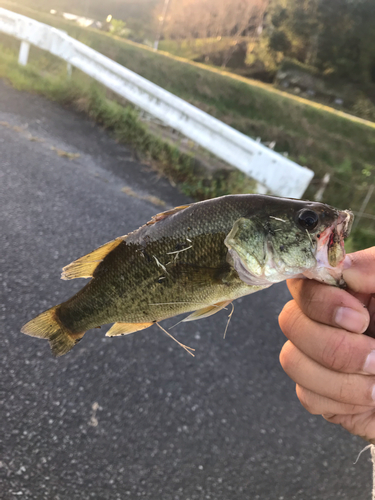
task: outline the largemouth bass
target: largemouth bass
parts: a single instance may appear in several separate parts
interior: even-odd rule
[[[191,313],[184,322],[206,317],[217,312],[239,297],[261,290],[285,279],[305,276],[334,286],[343,286],[342,270],[345,253],[343,240],[350,232],[353,216],[350,211],[342,211],[320,203],[258,195],[231,195],[179,207],[154,216],[151,221],[128,235],[117,238],[63,268],[62,279],[92,278],[88,284],[70,299],[44,312],[26,324],[21,331],[32,336],[48,339],[54,355],[59,356],[68,352],[83,336],[87,330],[109,323],[115,323],[105,335],[116,336],[142,330],[162,320],[183,313]]]

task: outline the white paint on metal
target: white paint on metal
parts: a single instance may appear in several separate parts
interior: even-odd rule
[[[59,30],[8,10],[0,8],[0,31],[46,50],[84,72],[145,111],[158,118],[171,127],[177,130],[228,163],[236,167],[265,186],[271,193],[288,197],[301,198],[314,174],[311,170],[297,164],[257,142],[197,108],[76,40]]]
[[[30,45],[28,42],[22,41],[21,42],[19,54],[18,63],[21,65],[27,65],[30,47]]]

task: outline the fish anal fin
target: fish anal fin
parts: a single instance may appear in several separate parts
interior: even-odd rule
[[[123,238],[118,238],[103,245],[92,252],[80,258],[68,265],[64,267],[61,276],[62,280],[68,280],[78,278],[88,278],[92,277],[95,270],[100,263],[104,258],[107,255],[123,241]]]
[[[160,213],[153,216],[151,220],[145,225],[150,225],[154,224],[159,221],[164,219],[169,216],[181,211],[190,206],[191,205],[182,205],[166,211]]]
[[[182,320],[182,322],[185,322],[192,321],[208,317],[216,313],[224,308],[229,305],[232,301],[233,300],[229,300],[225,301],[219,302],[218,303],[202,308],[194,312],[187,317]]]
[[[143,323],[128,323],[116,322],[110,329],[106,334],[107,337],[119,336],[120,335],[125,335],[145,329],[153,325],[153,322]]]

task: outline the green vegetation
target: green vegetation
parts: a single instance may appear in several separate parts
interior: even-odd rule
[[[375,166],[375,129],[291,99],[267,88],[230,77],[217,71],[209,71],[202,66],[191,64],[109,35],[104,33],[78,27],[52,16],[23,11],[24,14],[66,30],[69,34],[132,70],[193,104],[251,137],[260,137],[263,142],[276,141],[275,150],[289,155],[291,159],[312,169],[316,174],[304,197],[312,199],[320,186],[321,180],[327,172],[332,176],[322,200],[333,205],[358,211],[370,185],[374,182]],[[138,126],[127,127],[132,130],[120,134],[122,140],[131,142],[133,146],[158,163],[160,169],[183,186],[183,191],[198,199],[238,191],[242,174],[230,174],[229,179],[224,172],[219,172],[215,179],[205,180],[203,172],[195,164],[193,171],[187,166],[194,163],[192,159],[182,154],[172,145],[160,146],[166,142],[154,137],[138,119]],[[17,69],[18,79],[31,79],[30,71],[39,76],[38,70],[48,74],[59,63],[32,48],[30,59],[33,65],[25,69]],[[85,87],[78,92],[84,92],[90,104],[86,112],[118,134],[117,128],[110,124],[118,118],[103,118],[103,113],[96,113],[97,103],[91,96],[91,87],[86,80]],[[375,242],[374,220],[363,217],[356,231],[357,240]],[[78,72],[74,72],[73,84],[66,85],[69,96],[82,77]],[[375,195],[366,207],[366,214],[375,215]],[[9,47],[18,48],[18,42],[8,39],[3,42]],[[50,84],[53,88],[62,84],[57,77]],[[43,94],[53,98],[53,92],[42,90]],[[42,91],[36,88],[36,77],[33,77],[34,90]],[[78,99],[74,96],[69,102],[74,103]],[[108,106],[119,106],[106,101]]]
[[[110,33],[116,36],[121,36],[126,38],[129,34],[130,30],[126,28],[126,24],[124,21],[117,19],[112,19],[111,22],[110,29]]]
[[[145,38],[152,37],[154,33],[152,17],[156,6],[160,0],[107,0],[104,2],[100,0],[86,0],[82,1],[72,0],[40,0],[25,0],[15,1],[9,0],[0,2],[4,8],[20,11],[28,8],[43,13],[48,13],[51,9],[55,9],[58,13],[65,12],[94,19],[101,22],[105,21],[108,15],[112,15],[116,19],[121,20],[126,22],[127,28],[131,29],[135,36],[141,41]]]
[[[16,52],[0,45],[0,76],[8,79],[15,88],[38,93],[63,105],[68,105],[84,113],[111,132],[118,141],[134,147],[137,152],[156,169],[178,184],[183,193],[197,200],[205,199],[232,193],[240,193],[253,192],[256,183],[237,170],[220,170],[210,175],[191,155],[181,152],[177,146],[170,143],[148,130],[147,126],[139,120],[138,112],[129,104],[120,103],[110,92],[84,75],[77,71],[72,79],[67,78],[65,65],[39,51],[34,56],[34,60],[25,67],[17,65]]]
[[[327,75],[360,84],[375,84],[375,4],[373,0],[255,0],[246,3],[239,0],[222,0],[218,3],[214,0],[181,0],[171,5],[164,32],[166,38],[170,41],[194,44],[198,39],[227,37],[235,45],[242,43],[248,44],[247,50],[249,54],[255,54],[264,65],[266,70],[272,71],[271,60],[277,68],[285,56],[315,68],[320,75]],[[222,48],[218,46],[217,52],[222,52],[222,60],[220,64],[226,64],[226,57]],[[267,52],[258,51],[261,45],[267,45]],[[200,46],[202,51],[211,49]]]
[[[209,54],[227,50],[233,40],[229,37],[220,37],[218,38],[202,38],[183,40],[172,40],[168,39],[162,40],[159,44],[159,49],[179,57],[192,60],[205,60],[206,63],[210,60],[204,57]]]
[[[271,0],[268,11],[270,20],[269,29],[262,35],[269,39],[271,49],[282,54],[314,67],[322,74],[327,73],[348,81],[363,83],[375,82],[375,33],[374,29],[375,15],[375,4],[373,0]]]

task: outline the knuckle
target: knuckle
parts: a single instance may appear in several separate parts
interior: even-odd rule
[[[364,392],[364,400],[363,404],[367,405],[368,404],[374,405],[374,377],[371,377],[365,376],[366,382],[366,388]],[[371,380],[366,380],[369,379]]]
[[[322,414],[322,417],[326,420],[331,423],[338,424],[340,424],[342,417],[343,416],[335,414],[329,413],[327,414]]]
[[[294,300],[292,300],[285,305],[279,316],[279,325],[281,329],[285,336],[289,338],[292,333],[298,329],[298,325],[300,317],[300,310],[298,306]]]
[[[325,366],[335,371],[342,372],[349,372],[353,363],[353,350],[350,345],[350,343],[345,333],[338,330],[331,335],[322,352],[322,361]]]
[[[338,394],[338,398],[340,402],[350,403],[352,402],[353,392],[353,384],[350,376],[346,376],[342,383],[340,384]]]
[[[290,292],[293,297],[294,298],[298,298],[301,294],[301,289],[302,289],[304,285],[305,279],[301,279],[296,278],[292,279],[288,279],[287,281],[287,285]]]
[[[312,400],[311,393],[300,386],[298,384],[296,388],[296,393],[299,400],[302,405],[309,413],[314,414],[318,414],[318,413],[314,408]]]
[[[371,411],[366,414],[368,415],[361,415],[359,419],[357,415],[354,417],[356,421],[356,430],[360,430],[361,434],[360,433],[361,437],[365,437],[365,439],[369,440],[372,436],[372,440],[371,441],[373,445],[374,441],[374,411],[369,410]],[[359,432],[356,433],[359,434]]]
[[[304,297],[301,302],[301,307],[304,313],[311,319],[320,318],[317,320],[329,324],[334,324],[334,316],[336,309],[336,304],[338,305],[342,304],[344,291],[333,287],[327,287],[319,283],[310,282],[305,286]]]
[[[280,363],[284,371],[289,375],[293,374],[298,372],[299,359],[298,352],[297,348],[292,344],[293,343],[289,341],[284,344],[279,356]]]
[[[307,316],[311,318],[322,317],[322,312],[326,316],[332,316],[332,311],[331,313],[332,308],[328,307],[332,299],[331,295],[332,291],[327,287],[322,288],[322,285],[318,283],[311,283],[306,289],[306,298],[303,304],[303,309]]]
[[[308,286],[306,287],[305,304],[307,311],[309,312],[315,308],[317,303],[321,304],[321,287],[316,283],[308,283]]]
[[[280,352],[279,359],[280,363],[284,370],[288,365],[290,361],[291,355],[291,349],[292,345],[290,341],[287,341],[283,346]]]
[[[358,375],[345,374],[345,375],[340,385],[337,396],[338,401],[352,405],[354,408],[361,405],[364,406],[373,405],[372,391],[373,389],[374,380],[366,380],[373,377]]]
[[[350,414],[354,415],[358,414],[363,413],[363,406],[355,404],[349,404],[347,409],[346,414]]]
[[[354,415],[343,415],[338,421],[333,423],[338,423],[351,433],[359,436],[364,439],[368,439],[366,435],[366,428],[367,426],[365,421],[364,423],[362,416]]]

